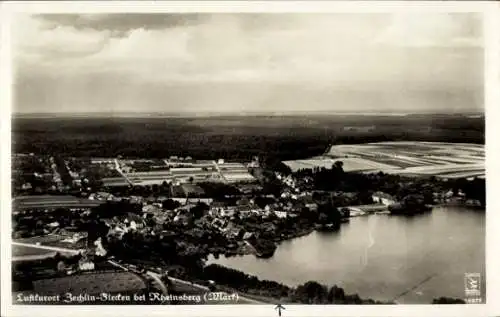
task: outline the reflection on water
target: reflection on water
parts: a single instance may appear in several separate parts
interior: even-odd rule
[[[435,208],[432,213],[411,217],[380,215],[353,218],[337,232],[315,232],[308,235],[281,243],[271,259],[258,259],[253,256],[210,258],[208,263],[216,263],[255,275],[262,279],[274,280],[292,286],[313,280],[329,285],[337,284],[342,287],[349,293],[358,293],[361,297],[383,300],[391,300],[401,295],[397,301],[401,303],[430,303],[432,299],[442,296],[464,298],[464,274],[468,272],[477,272],[482,274],[483,295],[485,290],[485,213],[451,207]]]

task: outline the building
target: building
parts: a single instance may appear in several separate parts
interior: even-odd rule
[[[236,226],[234,223],[230,222],[221,230],[227,238],[233,239],[243,235],[243,229]]]
[[[28,190],[33,188],[32,187],[31,183],[27,183],[23,184],[21,188],[24,190]]]
[[[95,266],[93,262],[88,260],[86,257],[82,257],[79,262],[78,265],[78,269],[81,271],[90,271],[95,269]]]
[[[149,205],[147,205],[143,206],[142,210],[144,213],[148,213],[155,214],[161,211],[161,208],[153,204]]]
[[[227,222],[217,218],[215,219],[211,222],[211,226],[219,229],[224,228],[227,224]]]
[[[312,211],[316,211],[318,210],[318,206],[317,203],[309,203],[305,204],[305,207]]]
[[[63,242],[72,243],[70,244],[75,244],[87,238],[86,236],[88,235],[84,234],[86,235],[79,233],[75,233],[74,235],[70,237],[63,240],[61,241]]]
[[[101,238],[99,238],[94,242],[95,248],[96,246],[95,253],[96,255],[100,256],[104,256],[108,253],[107,252],[102,245]],[[93,263],[92,264],[93,266]]]
[[[91,164],[114,164],[115,160],[114,158],[92,158],[91,160]]]
[[[275,215],[279,218],[283,218],[282,219],[287,217],[288,213],[284,211],[274,211]]]
[[[372,195],[373,202],[379,204],[383,204],[387,206],[397,203],[393,196],[383,192],[377,192]]]
[[[240,217],[248,217],[251,213],[258,214],[259,212],[259,210],[258,209],[254,209],[249,206],[239,206],[238,205],[237,210],[239,213]]]
[[[243,240],[248,240],[254,238],[254,233],[250,232],[245,232],[243,236]]]

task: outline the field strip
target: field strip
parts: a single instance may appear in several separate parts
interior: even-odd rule
[[[413,141],[422,144],[428,144],[441,146],[445,145],[446,146],[457,146],[474,147],[480,147],[483,145],[471,143],[459,143],[443,142],[439,142],[421,141]]]
[[[478,156],[468,155],[460,155],[460,158],[475,160],[477,163],[478,159],[479,161]],[[482,160],[486,159],[485,158],[483,155]]]
[[[479,176],[484,175],[484,171],[475,171],[471,172],[462,172],[447,174],[441,174],[435,175],[439,177],[452,178],[466,178]]]
[[[329,168],[334,161],[342,161],[345,172],[363,172],[380,171],[392,174],[438,175],[445,173],[451,175],[474,175],[470,173],[484,173],[484,160],[479,155],[485,149],[479,144],[453,143],[445,142],[393,141],[391,142],[377,142],[362,144],[353,144],[331,145],[323,156],[329,158],[324,160],[320,157],[284,162],[293,169],[310,168],[316,166]]]
[[[451,158],[439,156],[427,156],[428,158],[442,161],[447,163],[466,164],[473,164],[478,162],[478,158],[470,159],[458,157],[453,157]]]
[[[485,173],[485,169],[483,168],[480,168],[476,169],[462,170],[454,171],[450,171],[439,173],[439,176],[444,176],[456,174],[465,173],[469,173],[467,174],[474,173],[483,174]]]
[[[349,172],[353,172],[371,170],[378,170],[391,169],[395,169],[398,167],[390,165],[382,164],[381,164],[365,160],[360,162],[361,161],[355,161],[349,160],[351,161],[343,161],[344,165],[343,166],[344,171]]]
[[[308,159],[304,159],[306,160],[297,160],[296,162],[300,164],[306,165],[315,166],[313,162],[312,162]]]
[[[14,262],[34,261],[39,260],[43,260],[47,258],[54,257],[56,253],[57,252],[49,252],[49,253],[33,255],[32,255],[12,256],[11,261]]]
[[[72,196],[59,196],[55,195],[53,196],[47,195],[44,195],[40,196],[20,196],[13,198],[13,202],[27,203],[34,202],[46,201],[49,202],[79,202],[80,200],[79,198]]]
[[[54,234],[49,233],[49,234],[42,236],[29,237],[16,239],[15,240],[14,242],[29,244],[35,244],[36,242],[45,243],[57,242],[62,240],[66,238],[66,236],[65,236]]]
[[[474,164],[457,164],[435,165],[425,166],[410,168],[406,170],[410,170],[414,171],[425,170],[433,170],[440,171],[438,170],[446,171],[448,170],[453,171],[453,169],[457,169],[458,171],[475,169],[475,170],[479,169],[484,168],[484,163],[476,163]]]
[[[433,162],[420,157],[408,157],[410,156],[396,154],[394,157],[395,159],[399,159],[404,160],[410,163],[415,163],[423,165],[427,165]]]
[[[104,201],[99,201],[97,200],[93,201],[91,200],[90,202],[80,203],[44,203],[46,202],[38,203],[28,203],[30,204],[23,203],[18,205],[20,206],[15,206],[15,209],[20,210],[31,209],[35,208],[36,209],[61,208],[73,208],[77,209],[82,208],[89,208],[96,207],[104,203]]]
[[[313,165],[301,163],[302,162],[292,161],[287,161],[283,163],[291,168],[294,171],[296,171],[300,169],[309,169],[314,167]]]
[[[69,249],[42,245],[31,244],[16,242],[12,242],[12,245],[17,245],[27,247],[37,248],[42,249],[54,251],[64,253],[79,254],[82,250]]]
[[[443,162],[439,160],[434,159],[430,159],[428,156],[418,157],[413,158],[404,156],[404,158],[406,158],[411,161],[412,160],[416,162],[417,162],[423,166],[424,165],[434,165],[449,164],[449,162]]]
[[[348,160],[361,165],[365,164],[368,165],[367,167],[379,168],[384,169],[393,169],[398,167],[393,165],[381,163],[369,160],[360,158],[353,158]]]

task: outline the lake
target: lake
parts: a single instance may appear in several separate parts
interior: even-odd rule
[[[216,263],[254,275],[262,279],[273,280],[290,286],[294,286],[313,280],[329,286],[336,284],[344,289],[348,294],[358,293],[360,297],[381,300],[391,300],[396,299],[398,303],[415,304],[430,304],[434,298],[443,297],[464,298],[464,273],[480,273],[483,299],[485,294],[485,213],[458,207],[438,207],[428,214],[411,217],[384,215],[373,215],[351,218],[349,223],[345,223],[338,232],[314,232],[309,235],[282,242],[277,249],[273,257],[269,259],[259,259],[252,255],[216,259],[210,257],[207,264]]]

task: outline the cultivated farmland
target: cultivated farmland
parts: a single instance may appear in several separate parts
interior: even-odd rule
[[[37,208],[42,209],[69,208],[90,208],[98,206],[103,202],[93,200],[78,198],[73,196],[51,195],[39,195],[37,196],[20,196],[13,199],[13,205],[15,210],[24,210]]]
[[[34,291],[40,294],[48,295],[51,294],[61,294],[69,291],[75,294],[85,294],[94,295],[99,294],[103,291],[109,293],[126,293],[132,291],[138,291],[146,288],[146,285],[140,277],[130,272],[97,272],[64,277],[38,280],[34,282]]]
[[[484,145],[457,143],[423,142],[380,142],[374,143],[347,145],[335,145],[330,147],[326,153],[322,156],[302,160],[284,161],[293,171],[306,168],[323,167],[329,168],[337,161],[342,161],[344,172],[379,172],[415,176],[433,176],[447,178],[485,177],[485,162]]]
[[[13,257],[24,256],[43,255],[52,256],[50,255],[55,255],[56,251],[52,251],[50,250],[33,247],[26,246],[22,245],[12,245],[12,255]]]

